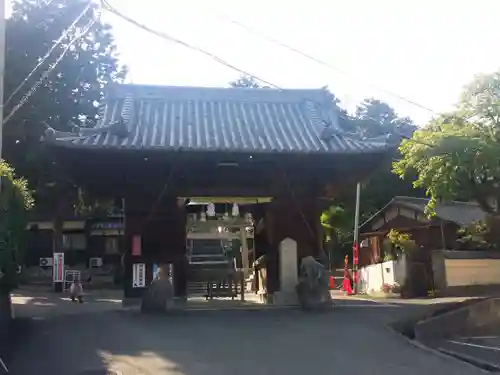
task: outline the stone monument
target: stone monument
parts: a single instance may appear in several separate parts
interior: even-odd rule
[[[298,267],[297,242],[290,238],[284,238],[279,245],[279,264],[280,286],[280,290],[274,293],[274,303],[282,305],[295,305],[299,303],[297,296],[296,289],[298,282]]]
[[[329,274],[325,267],[319,262],[311,256],[307,256],[302,259],[300,269],[300,278],[296,289],[299,301],[302,307],[306,310],[321,310],[331,306],[332,301],[329,289]]]

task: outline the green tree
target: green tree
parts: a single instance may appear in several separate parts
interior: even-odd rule
[[[404,141],[400,148],[402,158],[392,166],[394,171],[399,177],[405,177],[409,173],[417,173],[413,182],[414,186],[424,188],[431,199],[427,209],[430,214],[439,199],[461,199],[477,201],[484,211],[494,217],[500,217],[500,213],[497,202],[500,202],[500,145],[500,72],[490,74],[478,76],[466,87],[454,112],[441,115],[434,119],[425,127],[415,132],[411,140]]]
[[[324,230],[324,241],[330,264],[330,266],[340,264],[343,260],[345,251],[349,241],[349,236],[352,232],[354,220],[354,213],[337,204],[333,204],[322,213],[320,218],[321,224]]]
[[[416,128],[411,119],[407,117],[399,117],[393,108],[386,103],[376,99],[368,98],[357,106],[354,116],[351,117],[352,125],[355,131],[367,138],[379,137],[389,134],[406,136],[410,136]]]
[[[109,83],[123,81],[126,71],[118,63],[111,27],[99,20],[99,9],[96,1],[70,32],[68,37],[54,51],[51,56],[27,82],[17,94],[13,92],[90,2],[86,0],[54,0],[50,1],[28,0],[16,0],[13,5],[13,12],[6,25],[5,100],[8,100],[4,109],[6,115],[10,113],[41,75],[59,56],[72,38],[95,20],[88,32],[73,44],[63,59],[27,101],[4,126],[3,143],[3,157],[15,168],[18,174],[26,177],[31,187],[37,188],[45,184],[50,174],[52,162],[41,145],[40,139],[48,126],[63,131],[70,131],[74,124],[81,126],[92,126],[98,114],[97,102],[102,98],[104,90]]]
[[[16,282],[17,266],[22,262],[23,246],[23,242],[27,222],[25,213],[33,206],[33,199],[27,187],[27,183],[24,179],[16,177],[13,169],[5,162],[0,160],[0,176],[1,180],[0,201],[0,319],[11,316],[10,295],[11,290],[16,286]]]
[[[257,79],[252,76],[246,75],[242,75],[237,79],[229,83],[230,86],[236,88],[236,87],[245,88],[266,88],[268,87],[262,85]]]
[[[409,118],[398,116],[394,109],[385,103],[375,99],[365,99],[357,108],[354,114],[346,116],[345,112],[341,113],[342,124],[345,130],[359,135],[364,138],[382,137],[391,134],[401,137],[411,135],[416,127]],[[360,205],[360,223],[362,223],[391,200],[395,196],[399,195],[414,196],[425,196],[425,191],[421,189],[415,189],[410,182],[402,180],[391,172],[392,159],[388,159],[383,165],[368,178],[362,185]],[[322,221],[325,232],[329,233],[330,229],[326,223],[335,223],[336,241],[327,244],[327,246],[337,248],[343,254],[332,258],[342,259],[345,252],[350,252],[353,239],[354,214],[355,210],[355,186],[336,197],[330,208],[323,213]],[[401,156],[396,152],[392,158],[397,158]]]

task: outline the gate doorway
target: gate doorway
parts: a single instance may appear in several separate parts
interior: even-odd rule
[[[192,213],[188,215],[186,233],[186,249],[188,264],[187,296],[188,302],[207,303],[216,304],[220,301],[235,301],[247,304],[260,302],[253,286],[253,265],[255,252],[253,238],[254,231],[253,220],[251,214],[246,214],[242,217],[238,215],[230,216],[226,213],[218,216],[214,213],[213,217],[207,217],[203,208],[201,213]]]

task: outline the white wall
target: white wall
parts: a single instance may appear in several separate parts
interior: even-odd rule
[[[403,256],[401,260],[395,261],[389,261],[364,267],[359,270],[358,288],[359,292],[368,294],[377,293],[381,291],[384,284],[394,285],[396,283],[400,285],[403,283],[406,277],[406,260]]]

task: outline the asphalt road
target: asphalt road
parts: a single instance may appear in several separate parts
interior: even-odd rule
[[[342,301],[338,307],[327,313],[309,314],[296,310],[223,311],[199,311],[167,316],[146,316],[130,311],[110,311],[43,317],[31,322],[31,334],[16,352],[10,363],[10,373],[15,375],[42,374],[61,375],[104,374],[103,369],[109,368],[121,371],[123,375],[172,375],[244,375],[248,374],[297,375],[322,373],[331,374],[407,375],[434,374],[473,375],[483,372],[459,361],[433,354],[415,347],[396,334],[387,330],[383,323],[404,313],[405,308],[360,301]]]

